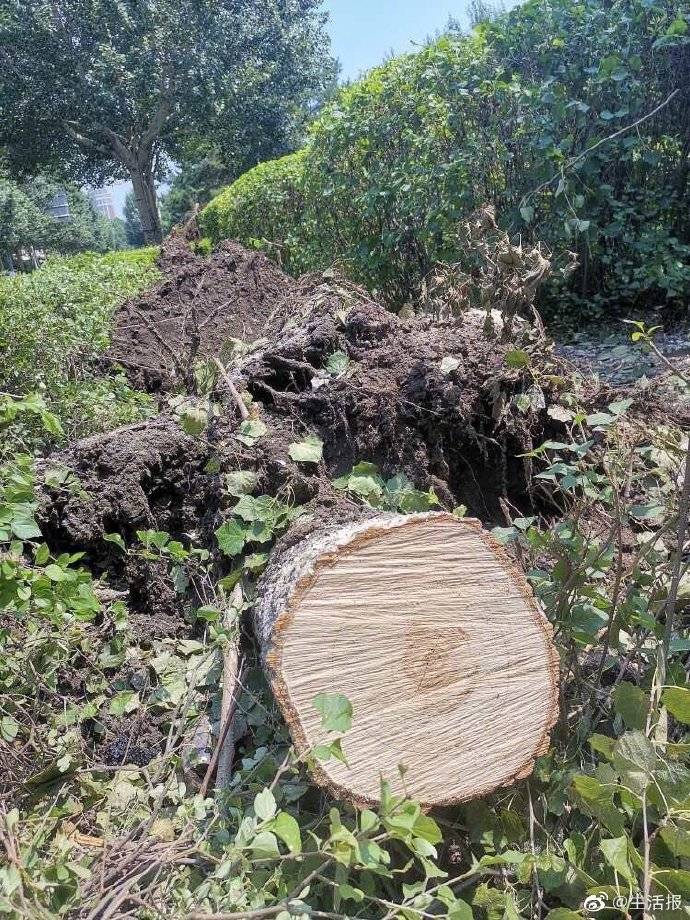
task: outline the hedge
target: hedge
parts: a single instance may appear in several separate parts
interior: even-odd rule
[[[553,281],[548,292],[550,313],[568,318],[575,311],[598,315],[652,306],[686,304],[690,295],[690,49],[688,1],[672,4],[657,0],[529,0],[523,6],[478,27],[469,36],[445,36],[418,53],[395,58],[342,92],[313,125],[308,147],[291,157],[256,167],[213,201],[203,216],[208,230],[216,240],[226,234],[282,255],[283,263],[295,272],[341,262],[353,278],[364,283],[397,306],[413,298],[435,261],[467,259],[457,226],[478,204],[493,202],[503,227],[526,238],[544,240],[557,254],[575,249],[581,265],[569,282]],[[622,130],[642,119],[634,130]]]
[[[302,185],[306,149],[277,159],[262,163],[247,172],[212,200],[201,213],[202,231],[215,242],[228,238],[238,239],[248,246],[266,250],[288,271],[298,274],[307,267],[302,254],[304,232],[300,226],[300,218],[305,209]]]

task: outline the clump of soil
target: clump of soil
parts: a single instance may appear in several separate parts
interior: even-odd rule
[[[488,522],[504,522],[504,501],[527,512],[534,502],[529,462],[519,457],[552,433],[553,423],[545,409],[552,395],[536,386],[529,368],[508,368],[504,355],[522,341],[504,342],[485,333],[481,316],[437,321],[425,316],[402,321],[358,288],[331,273],[291,280],[263,257],[229,241],[210,260],[196,257],[180,237],[167,242],[160,263],[169,276],[154,290],[125,305],[118,316],[113,352],[149,362],[141,382],[151,389],[184,386],[186,369],[168,362],[191,347],[193,329],[203,333],[197,354],[220,355],[228,336],[243,336],[255,345],[227,365],[235,394],[219,376],[212,400],[218,407],[205,432],[194,438],[185,433],[174,411],[163,412],[157,418],[77,443],[58,458],[78,479],[79,489],[44,492],[41,501],[42,524],[53,545],[88,550],[93,561],[113,550],[102,535],[116,531],[129,543],[138,529],[165,530],[184,542],[191,535],[215,550],[212,534],[225,514],[223,474],[242,468],[257,474],[257,494],[288,496],[295,504],[309,504],[315,513],[334,502],[332,480],[363,460],[375,463],[384,477],[403,472],[419,489],[434,489],[445,509],[464,503],[470,513]],[[323,462],[317,466],[297,463],[290,458],[290,444],[312,434],[323,440]],[[237,393],[267,432],[252,445],[237,436],[241,421]],[[161,599],[144,605],[156,618]],[[526,339],[532,333],[523,325],[514,335]]]
[[[235,338],[251,343],[261,334],[278,301],[290,292],[295,283],[263,254],[249,251],[235,242],[227,241],[208,259],[195,255],[181,237],[173,237],[166,242],[158,262],[165,276],[163,281],[153,289],[124,304],[116,314],[111,345],[104,358],[109,362],[122,365],[133,384],[153,392],[170,389],[191,376],[195,362],[203,357],[220,354],[228,341]]]

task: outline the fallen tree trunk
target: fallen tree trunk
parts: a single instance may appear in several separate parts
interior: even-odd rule
[[[273,690],[301,755],[330,740],[313,700],[320,694],[343,694],[354,707],[352,728],[341,739],[347,765],[335,758],[314,762],[317,781],[339,797],[365,806],[379,802],[381,779],[389,779],[395,792],[405,793],[429,806],[447,804],[475,797],[531,773],[534,758],[545,751],[557,710],[558,658],[552,643],[550,626],[540,612],[521,573],[500,546],[475,522],[439,512],[409,515],[385,514],[341,526],[321,528],[273,559],[261,581],[253,620]]]

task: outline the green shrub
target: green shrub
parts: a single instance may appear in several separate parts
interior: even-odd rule
[[[690,63],[689,2],[669,5],[659,0],[530,0],[510,13],[477,27],[470,36],[444,36],[417,54],[397,57],[342,92],[314,124],[309,147],[292,161],[304,167],[297,206],[258,180],[262,166],[241,179],[208,207],[212,215],[223,213],[211,236],[233,235],[288,245],[291,269],[345,263],[349,274],[397,305],[417,296],[422,281],[436,261],[462,261],[466,254],[456,227],[475,208],[486,201],[494,205],[504,228],[527,239],[543,239],[555,252],[576,251],[581,266],[566,284],[553,280],[546,292],[551,315],[572,316],[575,310],[596,315],[658,305],[683,305],[690,294],[690,190],[687,166],[687,85]],[[654,116],[611,138],[664,103],[675,88],[681,91]],[[266,207],[267,197],[280,211]]]
[[[286,270],[298,273],[309,267],[302,250],[306,241],[304,232],[300,226],[304,213],[302,182],[306,150],[262,163],[246,173],[212,200],[202,213],[201,224],[204,231],[215,243],[226,238],[236,239],[248,246],[269,252]]]
[[[0,277],[0,390],[15,397],[38,392],[62,425],[67,435],[87,434],[139,418],[149,407],[149,398],[131,389],[121,375],[98,376],[93,369],[93,361],[108,345],[111,320],[117,305],[155,281],[158,273],[153,264],[157,249],[110,253],[105,255],[84,254],[69,258],[54,258],[34,273]],[[37,447],[43,442],[44,434],[33,413],[20,412],[3,434],[6,447]]]

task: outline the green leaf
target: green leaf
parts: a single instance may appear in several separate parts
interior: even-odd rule
[[[225,487],[229,494],[235,497],[240,497],[246,494],[250,494],[254,492],[258,484],[258,476],[255,472],[248,470],[240,470],[225,474]]]
[[[223,554],[229,556],[235,556],[240,554],[244,548],[247,535],[246,529],[238,522],[234,520],[230,520],[221,525],[215,532],[215,535],[220,549]]]
[[[362,902],[364,898],[364,892],[359,889],[354,887],[347,883],[343,883],[338,886],[338,892],[343,900],[352,900],[358,902]]]
[[[425,840],[434,846],[443,840],[442,832],[436,822],[429,816],[422,814],[416,819],[412,828],[413,834],[417,837]]]
[[[578,913],[567,908],[559,907],[550,910],[546,916],[546,920],[582,920],[582,916]]]
[[[659,518],[664,512],[664,506],[656,504],[652,504],[650,505],[634,505],[630,507],[629,512],[630,516],[637,520],[645,520]]]
[[[628,840],[627,836],[623,835],[619,837],[610,839],[602,839],[600,843],[600,848],[610,866],[620,875],[632,884],[636,883],[636,876],[630,865],[628,857]]]
[[[139,694],[132,690],[125,690],[117,693],[111,700],[109,706],[109,713],[117,717],[121,717],[126,713],[132,712],[138,708],[139,704]]]
[[[347,732],[351,727],[353,711],[352,705],[346,697],[339,693],[320,693],[313,699],[313,705],[322,716],[322,726],[328,731]]]
[[[349,360],[344,351],[335,351],[328,359],[326,365],[326,369],[328,373],[334,376],[339,376],[345,373],[349,366]]]
[[[663,691],[662,698],[663,704],[671,715],[680,722],[690,725],[690,689],[685,687],[669,687]]]
[[[296,462],[300,462],[317,463],[321,460],[323,451],[323,443],[320,438],[313,436],[308,436],[304,441],[292,443],[289,448],[289,455],[292,460]]]
[[[634,730],[625,733],[616,743],[614,748],[613,763],[620,775],[622,783],[637,794],[641,794],[651,781],[658,759],[652,744],[642,731]]]
[[[454,903],[450,904],[448,908],[448,920],[473,920],[473,913],[470,905],[465,901],[461,899],[457,899]]]
[[[603,754],[607,759],[612,760],[615,743],[615,739],[604,735],[595,733],[587,740],[591,748],[596,751]]]
[[[593,817],[598,819],[614,834],[621,835],[624,831],[624,819],[622,815],[613,803],[614,790],[600,782],[595,777],[579,774],[573,778],[571,788],[573,794],[583,809]]]
[[[285,812],[281,811],[271,824],[271,828],[274,832],[286,845],[291,853],[300,854],[302,849],[300,828],[295,818],[291,815]]]
[[[605,427],[616,421],[616,416],[602,412],[587,415],[586,421],[588,425],[596,427]]]
[[[645,729],[650,700],[645,692],[630,682],[623,682],[614,690],[614,710],[622,717],[627,729]]]
[[[525,223],[530,224],[534,217],[534,208],[531,206],[524,206],[519,208],[520,213]]]
[[[55,564],[49,564],[45,569],[46,576],[53,582],[61,582],[65,580],[67,576],[64,570],[59,566]]]
[[[15,514],[11,522],[11,528],[14,535],[21,540],[30,540],[41,537],[41,532],[31,514],[29,513],[22,513],[21,515]]]
[[[277,809],[275,799],[272,792],[269,788],[265,788],[254,797],[254,811],[257,817],[263,821],[268,821],[274,817]]]
[[[19,730],[19,724],[12,716],[5,716],[0,719],[0,737],[7,742],[12,742],[17,737]]]
[[[515,349],[507,352],[505,356],[505,364],[511,368],[523,368],[528,366],[530,362],[530,358],[529,353],[522,349]]]
[[[262,831],[255,836],[249,845],[255,856],[259,858],[276,858],[280,857],[280,852],[276,836],[272,833],[268,831]]]
[[[208,414],[205,409],[198,407],[188,407],[180,414],[180,424],[184,432],[193,437],[197,437],[203,434],[208,424]]]
[[[103,539],[108,542],[112,543],[119,547],[122,551],[126,551],[126,546],[124,540],[120,534],[116,533],[112,533],[108,534],[104,534]]]
[[[268,430],[264,422],[259,419],[246,419],[240,426],[237,434],[235,434],[235,438],[247,446],[252,446],[266,434]]]
[[[685,19],[678,17],[670,24],[665,34],[670,37],[681,36],[687,34],[689,28],[688,23]]]

